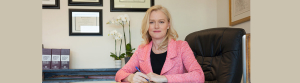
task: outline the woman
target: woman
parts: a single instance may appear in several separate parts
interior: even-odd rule
[[[176,41],[178,34],[172,26],[172,20],[170,15],[166,8],[159,5],[155,5],[157,6],[153,6],[147,10],[142,23],[142,27],[141,31],[144,42],[140,45],[126,65],[117,72],[115,80],[119,82],[147,82],[147,80],[155,82],[200,82],[200,83],[204,82],[204,75],[202,70],[200,66],[195,58],[191,49],[186,41],[179,41],[181,40]],[[141,72],[135,72],[138,70],[134,67],[138,67]]]

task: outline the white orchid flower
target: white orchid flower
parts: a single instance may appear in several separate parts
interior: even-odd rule
[[[126,14],[123,15],[124,17],[122,21],[127,22],[125,23],[129,24],[130,19],[128,15]]]
[[[126,19],[124,15],[119,15],[117,18],[118,23],[124,25],[124,24],[126,21]]]
[[[125,22],[127,23],[128,25],[130,21],[129,20]]]
[[[116,18],[120,20],[123,19],[121,18],[125,16],[121,15],[120,15]]]
[[[108,22],[105,24],[113,24],[118,25],[119,23],[118,24],[114,18],[112,19]]]
[[[130,21],[130,19],[128,15],[126,14],[124,14],[124,16],[126,20],[126,21]]]
[[[121,33],[117,33],[118,37],[121,38],[122,38],[122,34]]]
[[[120,39],[121,38],[115,37],[115,40],[119,41]]]
[[[125,16],[122,16],[121,19],[123,22],[126,22],[127,20]]]
[[[115,21],[113,19],[109,22],[112,24],[115,24]]]
[[[113,21],[112,24],[119,25],[118,20],[117,22],[118,19],[113,18],[112,21]]]
[[[116,33],[115,36],[116,41],[117,40],[121,40],[122,39],[122,35],[120,33]]]
[[[114,30],[110,32],[109,37],[110,35],[115,36],[118,32],[116,30]]]

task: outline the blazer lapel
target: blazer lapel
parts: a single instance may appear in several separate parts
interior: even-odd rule
[[[142,70],[140,71],[144,71],[145,74],[147,74],[151,72],[153,72],[152,69],[151,63],[150,60],[150,53],[152,45],[152,41],[144,47],[144,53],[142,53],[142,57],[140,57],[141,63],[140,67]]]
[[[167,72],[171,69],[172,69],[174,65],[176,62],[173,60],[171,59],[177,56],[176,48],[176,44],[175,40],[171,39],[169,42],[167,49],[167,56],[165,62],[161,71],[161,74],[159,75],[162,75]]]

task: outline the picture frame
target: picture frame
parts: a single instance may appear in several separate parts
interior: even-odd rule
[[[68,6],[103,6],[103,0],[68,0]]]
[[[229,25],[232,26],[245,22],[246,22],[250,20],[250,0],[229,0]]]
[[[42,9],[60,9],[60,0],[42,0]]]
[[[102,9],[69,9],[69,36],[103,36],[103,20],[102,15],[103,17]]]
[[[154,0],[110,0],[110,12],[143,12],[148,11],[146,10],[152,6],[154,6]]]

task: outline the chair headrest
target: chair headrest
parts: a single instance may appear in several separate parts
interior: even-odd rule
[[[185,41],[187,41],[189,45],[193,51],[195,55],[207,57],[212,57],[217,56],[224,53],[231,51],[235,51],[243,49],[242,48],[242,36],[246,33],[244,29],[240,28],[239,28],[220,27],[216,28],[211,28],[194,32],[186,36]]]

